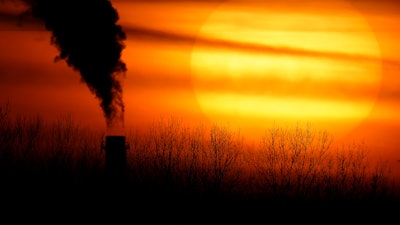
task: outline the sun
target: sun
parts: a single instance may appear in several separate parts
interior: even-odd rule
[[[303,4],[288,6],[285,2],[268,4],[257,1],[248,1],[244,4],[229,1],[224,3],[209,16],[199,31],[197,41],[193,48],[191,56],[191,76],[197,99],[203,112],[215,123],[226,123],[252,136],[261,134],[272,124],[287,124],[310,123],[315,127],[329,131],[339,137],[344,135],[367,118],[374,105],[381,84],[381,52],[373,32],[362,15],[344,1],[337,1],[318,6],[315,2],[300,1]],[[213,45],[206,45],[212,41]]]

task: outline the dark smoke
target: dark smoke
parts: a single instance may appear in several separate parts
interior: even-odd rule
[[[100,104],[106,118],[107,126],[113,126],[117,123],[123,124],[124,115],[124,105],[122,97],[122,87],[117,75],[125,74],[126,66],[120,59],[124,46],[123,41],[127,38],[121,26],[116,24],[119,19],[117,11],[108,0],[21,0],[27,4],[29,8],[27,13],[43,21],[47,30],[52,31],[51,43],[58,48],[59,54],[54,60],[65,60],[69,66],[80,73],[82,81],[86,83],[90,90],[100,100]]]

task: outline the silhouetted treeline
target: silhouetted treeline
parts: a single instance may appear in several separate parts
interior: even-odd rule
[[[82,193],[101,198],[108,194],[144,203],[155,201],[164,202],[181,200],[185,202],[195,201],[204,203],[211,202],[210,207],[219,207],[219,203],[230,206],[250,207],[282,207],[295,205],[301,207],[305,205],[350,207],[357,206],[384,208],[398,203],[400,190],[390,172],[390,167],[386,162],[368,158],[367,146],[361,143],[339,148],[332,146],[332,137],[328,132],[316,130],[311,126],[281,127],[277,126],[267,129],[264,136],[255,145],[248,145],[242,135],[226,126],[220,125],[208,126],[199,124],[195,127],[187,125],[182,121],[173,117],[157,121],[144,133],[127,130],[127,139],[130,147],[127,151],[128,165],[128,177],[124,185],[109,183],[104,178],[104,162],[105,152],[101,150],[101,144],[105,131],[90,130],[74,122],[69,115],[61,116],[55,121],[46,121],[41,117],[28,117],[11,114],[11,109],[6,103],[0,106],[0,174],[2,194],[7,195],[11,190],[23,195],[38,193],[62,193],[66,196]]]

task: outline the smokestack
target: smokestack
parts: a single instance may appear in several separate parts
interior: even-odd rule
[[[108,181],[122,181],[126,180],[127,176],[127,156],[126,154],[129,147],[126,141],[125,131],[123,125],[116,123],[114,127],[108,127],[105,138],[105,145],[102,146],[103,150],[105,150],[105,174]]]
[[[127,177],[127,161],[126,152],[127,150],[126,137],[121,135],[107,135],[105,139],[105,150],[106,154],[105,159],[105,174],[107,179],[111,181],[124,181]]]

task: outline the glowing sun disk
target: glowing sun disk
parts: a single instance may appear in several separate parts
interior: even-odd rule
[[[318,121],[324,120],[337,125],[333,131],[331,126],[325,128],[341,136],[353,128],[369,115],[379,90],[381,75],[380,49],[372,31],[361,15],[345,2],[337,1],[336,14],[317,13],[312,17],[306,15],[310,12],[303,12],[301,7],[294,12],[286,11],[278,12],[271,10],[270,3],[260,4],[256,11],[251,8],[242,9],[234,7],[227,2],[214,12],[203,25],[198,35],[210,39],[214,38],[239,43],[253,43],[259,45],[271,46],[275,49],[305,49],[314,52],[330,52],[348,55],[361,55],[378,59],[374,61],[351,60],[338,57],[327,58],[314,55],[289,54],[273,52],[251,52],[238,49],[223,49],[213,48],[198,44],[194,46],[191,59],[192,79],[198,101],[205,114],[216,120],[223,115],[231,119],[231,123],[243,128],[264,130],[265,127],[257,127],[254,123],[246,123],[246,117],[249,121],[255,118],[264,126],[277,118],[293,121],[299,120]],[[322,96],[314,96],[304,97],[310,92],[309,87],[318,87],[320,82],[331,83],[331,86],[324,86],[326,93],[330,92],[329,99]],[[252,85],[257,88],[258,94],[242,91],[251,89]],[[212,87],[213,81],[219,81],[221,85]],[[280,82],[266,83],[274,78]],[[265,91],[259,90],[265,81]],[[247,88],[237,88],[241,85],[247,85]],[[354,92],[349,92],[350,87],[354,87]],[[281,92],[267,91],[269,90],[281,90]],[[361,99],[353,96],[364,96]],[[318,90],[311,93],[319,94]],[[280,18],[274,21],[270,18]],[[340,93],[341,89],[348,91]]]

